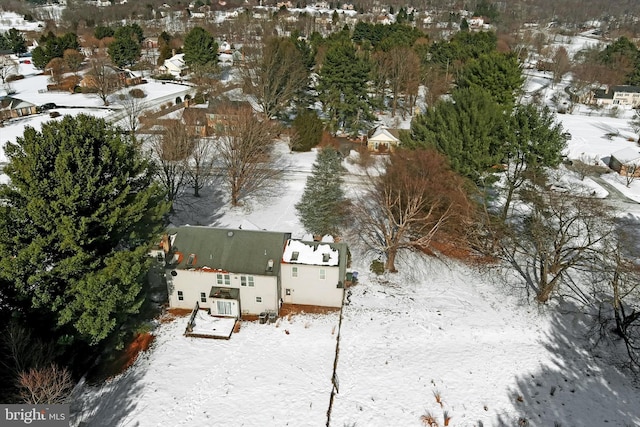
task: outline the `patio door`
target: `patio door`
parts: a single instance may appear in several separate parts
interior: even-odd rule
[[[238,304],[237,300],[229,299],[215,299],[212,309],[212,314],[215,315],[229,317],[238,317]]]

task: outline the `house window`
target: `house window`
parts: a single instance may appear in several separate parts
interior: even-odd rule
[[[207,301],[206,293],[202,292],[200,294],[200,301],[204,303],[208,302]]]
[[[319,278],[322,280],[326,279],[326,270],[324,269],[320,269],[319,272]]]
[[[256,297],[256,302],[260,303],[262,302],[262,298],[260,297]]]
[[[179,302],[180,301],[184,300],[183,291],[179,291],[177,292],[178,298]]]
[[[289,296],[291,295],[291,289],[287,288],[286,291],[286,295]]]
[[[298,267],[292,267],[292,277],[298,277]]]
[[[252,276],[241,276],[241,286],[245,286],[254,287],[254,277]]]
[[[217,274],[217,284],[220,285],[230,285],[230,275],[228,274]]]
[[[222,315],[232,315],[232,305],[231,301],[216,301],[217,314]]]

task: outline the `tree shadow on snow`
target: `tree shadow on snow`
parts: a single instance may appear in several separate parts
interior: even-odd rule
[[[76,388],[72,396],[70,410],[70,425],[78,427],[111,427],[120,426],[137,427],[141,425],[139,421],[133,422],[132,415],[138,407],[139,398],[143,392],[143,384],[141,380],[144,372],[138,367],[126,371],[120,376],[112,380],[108,380],[101,384],[99,390],[94,389],[84,383]]]
[[[500,415],[494,425],[505,426],[625,426],[640,425],[640,392],[634,384],[632,372],[625,367],[624,350],[620,343],[601,341],[596,317],[583,314],[577,305],[566,303],[552,315],[550,330],[546,334],[543,345],[549,351],[549,358],[542,362],[538,371],[526,373],[517,378],[515,387],[509,390],[509,397],[514,409],[507,414]]]
[[[176,226],[189,225],[203,225],[208,226],[217,222],[222,215],[221,209],[226,203],[224,192],[217,185],[211,185],[204,188],[200,191],[200,197],[194,197],[192,192],[187,192],[174,202],[174,210],[170,216],[171,224]]]

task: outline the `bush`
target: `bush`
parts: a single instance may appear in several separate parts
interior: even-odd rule
[[[378,260],[373,260],[371,263],[370,267],[370,271],[377,275],[379,275],[383,274],[385,270],[384,268],[384,264],[382,261]]]
[[[184,97],[185,102],[186,101],[191,99],[191,96],[188,94],[187,93]]]
[[[177,105],[179,104],[183,102],[182,101],[181,97],[177,96],[179,97],[176,97],[175,102],[176,106]]]
[[[74,89],[74,93],[83,93],[83,88],[80,86],[76,86]]]
[[[59,112],[55,111],[49,113],[50,118],[56,118],[61,116],[61,114]]]
[[[323,130],[323,124],[321,120],[314,111],[308,110],[304,110],[297,115],[293,122],[294,136],[291,142],[291,149],[295,151],[309,151],[321,142]]]
[[[134,98],[142,98],[146,97],[146,93],[141,89],[137,88],[134,88],[129,91],[130,96]]]

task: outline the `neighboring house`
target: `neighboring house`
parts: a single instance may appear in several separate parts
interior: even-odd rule
[[[609,161],[609,167],[625,177],[627,175],[632,176],[640,176],[640,152],[634,148],[628,147],[611,154]]]
[[[134,74],[129,70],[119,68],[115,66],[109,65],[105,65],[104,70],[105,74],[110,75],[117,76],[119,83],[124,86],[132,86],[137,85],[143,83],[143,78]],[[89,73],[86,73],[78,84],[82,87],[92,88],[98,87],[95,77]]]
[[[391,129],[381,126],[368,138],[367,147],[368,151],[378,152],[382,153],[392,151],[399,146],[400,142],[398,129]]]
[[[198,301],[200,308],[209,308],[211,315],[238,318],[243,315],[257,315],[263,312],[278,312],[280,305],[280,268],[285,244],[291,237],[291,233],[190,226],[178,227],[165,242],[166,277],[170,307],[192,309]]]
[[[289,240],[286,245],[282,259],[281,272],[282,292],[281,297],[284,304],[311,305],[330,307],[341,307],[343,301],[348,257],[348,249],[345,243],[308,242],[297,240]]]
[[[604,106],[613,105],[627,106],[635,108],[640,106],[640,87],[638,86],[622,85],[624,86],[611,86],[604,89],[597,89],[593,91],[593,95],[591,103]]]
[[[179,77],[184,75],[187,71],[188,67],[184,61],[184,53],[174,55],[170,58],[166,59],[162,67],[160,67],[162,71],[169,73],[175,77]]]
[[[37,114],[37,108],[35,104],[16,98],[9,96],[0,98],[0,121]]]
[[[188,107],[183,110],[182,117],[182,122],[186,126],[187,132],[191,135],[203,137],[210,136],[212,133],[208,126],[207,109],[199,106],[192,107]]]

